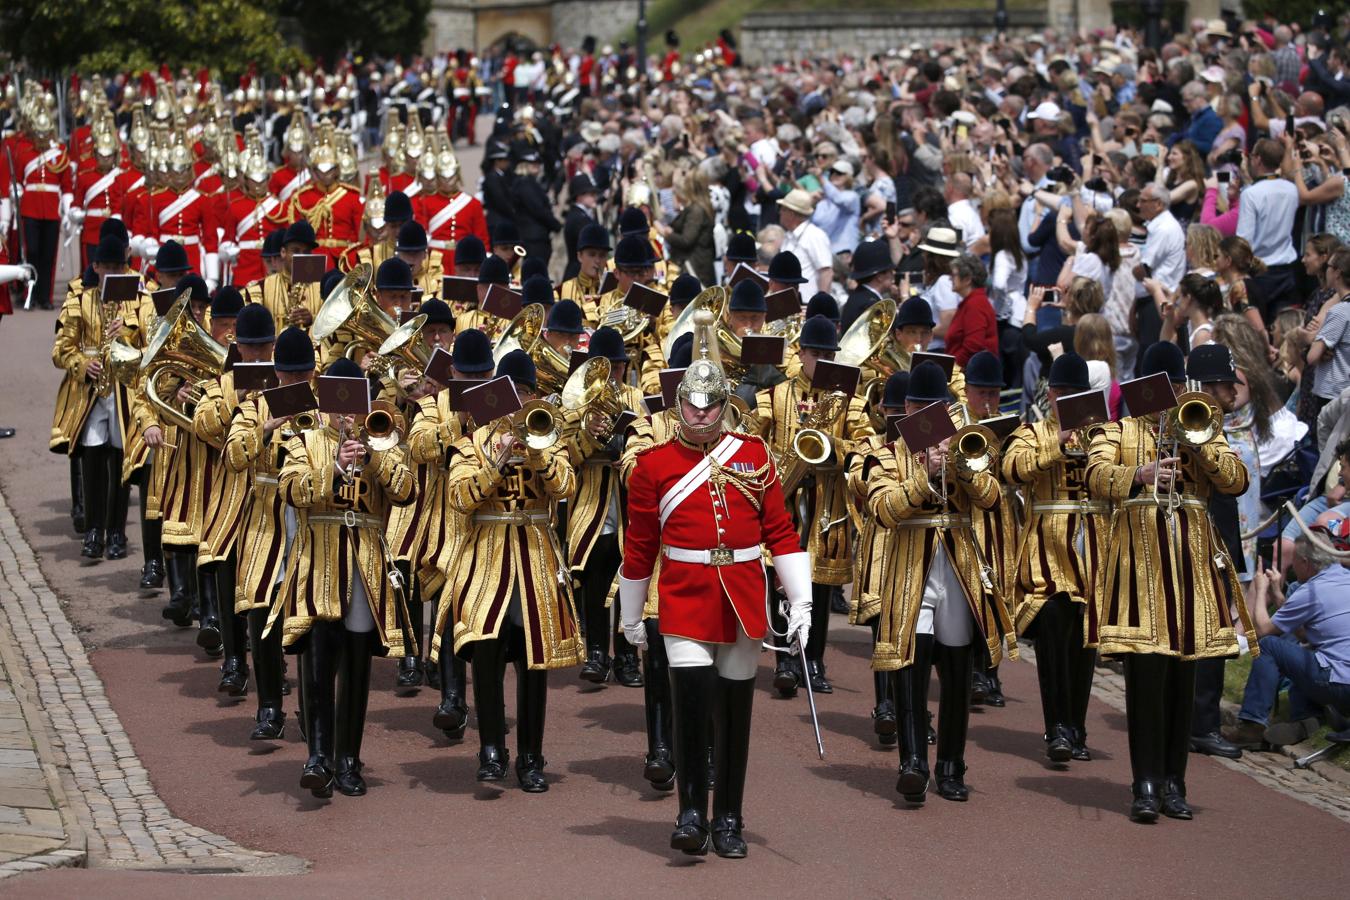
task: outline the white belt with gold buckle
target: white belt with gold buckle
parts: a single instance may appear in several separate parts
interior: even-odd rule
[[[719,567],[736,563],[754,561],[761,558],[761,549],[759,545],[743,548],[716,548],[700,550],[694,550],[663,545],[663,553],[669,559],[673,561],[700,564]]]

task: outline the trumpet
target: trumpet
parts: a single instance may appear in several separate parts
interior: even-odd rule
[[[298,434],[318,428],[320,424],[318,414],[313,411],[307,411],[290,416],[281,430],[284,438],[294,437]]]
[[[1189,390],[1179,395],[1177,405],[1165,413],[1159,425],[1157,452],[1157,460],[1177,457],[1182,447],[1197,449],[1215,440],[1222,432],[1222,411],[1207,394],[1197,390]],[[1161,466],[1154,465],[1153,491],[1156,504],[1170,514],[1178,507],[1181,498],[1176,489],[1176,472],[1166,487],[1162,486],[1160,476]]]
[[[523,444],[529,451],[537,453],[554,446],[560,438],[557,409],[545,400],[531,400],[514,414],[499,419],[485,444],[489,448],[508,432],[514,434],[514,440],[502,448],[494,459],[494,466],[501,470],[513,460],[516,444]]]
[[[950,454],[954,468],[958,473],[968,476],[993,470],[997,464],[999,456],[999,448],[997,438],[991,429],[972,420],[968,407],[962,404],[959,409],[966,423],[951,439]]]
[[[391,402],[378,400],[371,403],[372,410],[366,417],[359,432],[360,438],[371,451],[381,452],[394,448],[400,443],[402,433],[406,430],[406,422],[403,416]]]
[[[811,409],[794,436],[790,444],[775,461],[784,495],[789,497],[805,476],[809,468],[826,465],[836,454],[833,440],[828,433],[847,408],[847,397],[842,392],[834,391],[821,398]]]

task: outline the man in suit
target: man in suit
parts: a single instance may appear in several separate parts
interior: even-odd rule
[[[552,248],[551,235],[564,227],[556,219],[545,188],[540,179],[542,167],[540,153],[532,147],[522,146],[517,155],[517,171],[511,186],[511,196],[515,209],[515,221],[527,256],[540,258],[547,264],[551,256]]]
[[[564,281],[575,277],[580,267],[578,256],[578,242],[582,229],[587,225],[595,222],[595,210],[598,200],[598,188],[589,173],[582,172],[572,177],[569,186],[572,203],[566,214],[564,222],[564,235],[567,252],[567,260],[562,279]]]

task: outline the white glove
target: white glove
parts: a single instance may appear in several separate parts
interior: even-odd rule
[[[208,291],[213,292],[219,286],[221,270],[219,256],[215,253],[208,253],[204,255],[203,266],[203,276],[208,288]]]
[[[787,626],[788,641],[794,645],[793,654],[798,655],[805,648],[810,630],[812,599],[810,560],[809,554],[805,551],[773,556],[773,562],[778,579],[788,597]]]
[[[626,639],[635,647],[640,648],[647,646],[647,635],[643,617],[643,613],[651,578],[637,579],[629,579],[619,575],[620,618]]]
[[[222,242],[219,246],[218,254],[219,258],[222,263],[232,263],[238,260],[239,254],[238,246],[232,242]]]
[[[7,196],[0,199],[0,239],[4,239],[8,234],[12,218],[12,212],[10,199]]]
[[[16,264],[14,265],[0,265],[0,285],[8,284],[17,281],[30,282],[36,280],[36,272],[30,264]]]
[[[73,193],[64,193],[60,195],[59,210],[62,217],[66,217],[73,205]]]
[[[83,207],[73,206],[67,212],[67,219],[75,226],[82,224],[86,216],[86,212]]]
[[[153,262],[157,254],[159,247],[159,242],[155,239],[147,236],[143,238],[142,249],[142,257],[148,261]]]

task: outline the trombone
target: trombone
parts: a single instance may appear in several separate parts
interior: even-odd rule
[[[1181,448],[1197,449],[1213,441],[1221,434],[1223,413],[1210,397],[1202,391],[1190,389],[1180,395],[1176,406],[1166,412],[1159,425],[1157,448],[1157,460],[1177,457]],[[1177,472],[1165,488],[1160,483],[1160,466],[1154,465],[1153,493],[1156,505],[1170,515],[1180,506],[1181,496],[1176,487]]]
[[[997,464],[1000,453],[997,437],[991,429],[972,420],[968,407],[964,404],[957,405],[966,423],[952,438],[950,443],[952,462],[957,471],[968,476],[994,470]]]
[[[493,461],[495,467],[500,470],[511,462],[520,460],[514,453],[516,444],[523,444],[530,452],[539,453],[555,445],[560,438],[557,409],[546,400],[533,400],[526,403],[516,412],[498,419],[484,444],[488,449],[507,433],[514,433],[515,441],[498,452]]]

